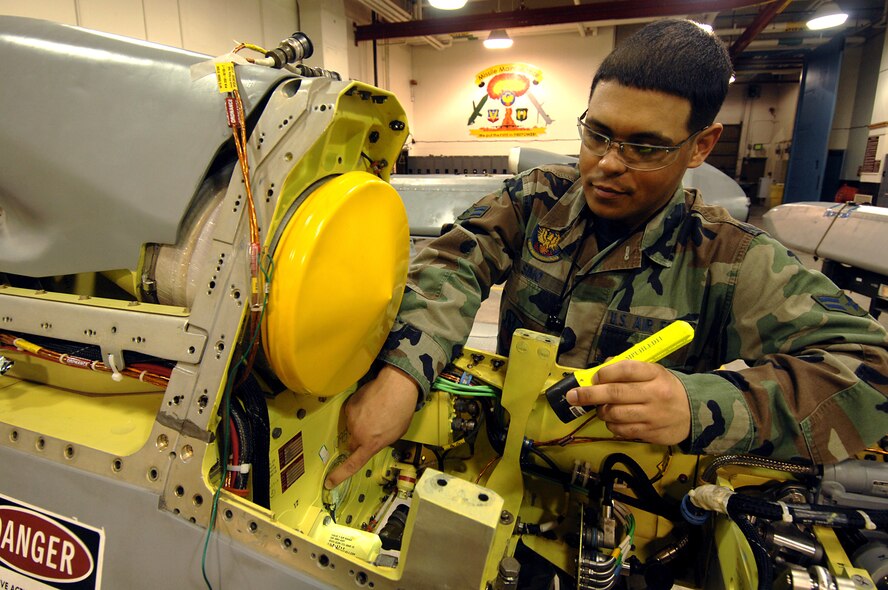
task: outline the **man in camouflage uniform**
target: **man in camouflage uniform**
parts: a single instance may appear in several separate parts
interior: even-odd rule
[[[502,297],[498,352],[507,355],[513,330],[521,327],[561,336],[558,364],[579,367],[595,366],[678,318],[693,324],[694,342],[656,365],[625,360],[598,371],[594,385],[569,392],[572,405],[598,405],[598,415],[617,437],[677,445],[692,453],[752,453],[783,458],[804,457],[819,463],[838,462],[888,433],[888,333],[824,276],[806,269],[794,255],[763,232],[731,218],[723,209],[706,205],[698,192],[680,187],[686,168],[700,166],[717,141],[723,127],[713,121],[726,95],[732,65],[720,41],[691,22],[670,20],[650,24],[607,56],[592,83],[588,108],[578,121],[582,144],[578,167],[545,166],[517,176],[460,216],[458,225],[428,246],[413,263],[399,317],[379,358],[388,364],[353,396],[346,410],[353,454],[326,482],[332,486],[360,468],[375,452],[398,439],[408,428],[416,402],[429,393],[431,382],[466,339],[480,304],[494,284],[506,283]],[[738,358],[750,366],[738,371],[719,370],[720,366]]]

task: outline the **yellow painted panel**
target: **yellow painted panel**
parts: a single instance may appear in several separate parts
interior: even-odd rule
[[[0,415],[6,424],[120,456],[128,456],[139,450],[149,437],[163,398],[163,393],[147,393],[106,395],[85,395],[37,383],[22,381],[8,377],[0,377]]]

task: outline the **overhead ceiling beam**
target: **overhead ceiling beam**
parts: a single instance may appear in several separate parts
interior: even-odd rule
[[[581,37],[585,37],[586,35],[586,29],[584,24],[578,21],[577,26],[578,32]],[[579,5],[581,4],[581,0],[573,0],[574,5]]]
[[[789,5],[792,0],[779,0],[763,7],[755,19],[733,44],[729,50],[730,56],[733,62],[763,29],[769,25],[773,19]]]
[[[571,5],[545,8],[418,20],[406,22],[378,23],[355,27],[355,41],[363,41],[461,33],[483,30],[530,27],[544,25],[611,20],[664,17],[726,11],[763,3],[757,0],[636,0],[629,2],[618,0],[610,0],[593,4]],[[781,3],[787,0],[777,0]]]
[[[363,4],[390,22],[406,22],[412,20],[412,15],[398,6],[393,4],[387,0],[358,0]],[[440,41],[432,36],[422,36],[423,40],[436,49],[441,50],[446,46]]]

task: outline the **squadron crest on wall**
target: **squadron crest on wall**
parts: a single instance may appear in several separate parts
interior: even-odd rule
[[[539,85],[543,77],[542,70],[529,64],[519,63],[493,65],[475,75],[475,85],[485,91],[478,101],[473,101],[473,110],[468,120],[471,135],[482,138],[509,137],[531,137],[545,133],[547,127],[553,120],[545,111],[539,97],[534,93],[535,87]],[[486,107],[486,119],[482,118]]]

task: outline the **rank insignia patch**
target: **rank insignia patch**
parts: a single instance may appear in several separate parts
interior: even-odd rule
[[[531,238],[527,239],[527,245],[532,256],[537,259],[546,262],[552,262],[560,260],[562,252],[559,244],[562,238],[562,233],[545,227],[537,226]]]
[[[840,292],[834,296],[811,296],[815,301],[828,311],[837,311],[856,316],[864,316],[867,312],[843,292]]]
[[[490,206],[482,205],[476,205],[471,207],[462,213],[456,218],[459,220],[465,220],[482,217],[490,208]]]

